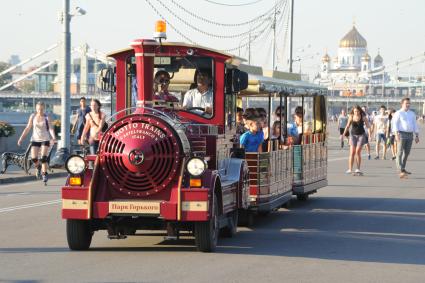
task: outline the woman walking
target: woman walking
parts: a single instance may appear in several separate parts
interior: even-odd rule
[[[390,147],[392,155],[392,160],[395,160],[396,158],[397,149],[397,145],[395,141],[395,134],[392,128],[392,119],[396,111],[394,110],[396,109],[390,109],[389,111],[387,129],[387,134],[386,132],[387,140],[387,146]]]
[[[93,99],[90,104],[91,112],[86,114],[86,124],[82,134],[80,143],[83,145],[89,132],[89,140],[88,140],[90,147],[90,154],[96,154],[99,146],[99,134],[102,130],[105,124],[106,114],[101,111],[101,104],[99,100]]]
[[[353,173],[352,168],[353,170],[354,158],[356,161],[357,169],[353,172],[356,174],[362,174],[360,169],[361,163],[361,154],[362,148],[366,141],[366,134],[370,135],[370,128],[369,121],[360,106],[356,105],[351,111],[348,120],[347,125],[344,131],[343,135],[347,134],[351,126],[350,137],[350,151],[348,169],[345,173],[349,174]],[[367,134],[365,128],[369,129]]]
[[[38,102],[36,105],[36,113],[32,114],[29,119],[27,125],[17,143],[19,147],[27,135],[32,129],[31,145],[31,158],[34,165],[36,169],[36,177],[40,178],[46,183],[48,179],[47,173],[48,161],[48,150],[50,145],[56,143],[56,139],[53,127],[45,111],[45,106],[43,102]],[[41,159],[38,158],[41,152]]]

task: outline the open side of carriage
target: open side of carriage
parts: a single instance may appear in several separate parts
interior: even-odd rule
[[[250,208],[261,213],[266,213],[281,206],[291,199],[292,194],[296,195],[299,200],[306,200],[310,194],[327,185],[326,105],[326,89],[310,83],[279,78],[279,72],[269,73],[264,75],[256,69],[245,66],[240,67],[249,73],[249,84],[247,89],[242,91],[239,96],[240,105],[251,106],[264,106],[268,109],[269,138],[271,134],[271,119],[275,119],[281,121],[280,137],[274,141],[269,141],[268,151],[260,153],[254,152],[247,152],[245,156],[250,173]],[[303,108],[303,113],[297,128],[298,136],[290,136],[288,123],[294,125],[292,115],[297,107]],[[279,117],[273,114],[277,108],[282,109]]]

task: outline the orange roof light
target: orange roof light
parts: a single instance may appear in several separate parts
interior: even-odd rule
[[[155,29],[154,38],[165,39],[166,39],[166,22],[162,20],[157,20],[155,24]]]

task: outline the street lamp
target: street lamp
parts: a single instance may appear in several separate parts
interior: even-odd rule
[[[72,13],[69,12],[70,0],[63,0],[63,10],[60,16],[60,21],[62,24],[62,48],[59,72],[60,72],[61,92],[61,140],[56,154],[52,162],[52,166],[63,166],[69,154],[70,146],[70,119],[71,107],[70,86],[71,64],[70,65],[71,57],[71,44],[70,21],[73,16],[81,16],[86,14],[85,10],[77,6]]]

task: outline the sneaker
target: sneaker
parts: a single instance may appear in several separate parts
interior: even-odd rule
[[[379,156],[377,156],[373,159],[378,160],[379,160]],[[370,159],[370,158],[369,157],[369,159]]]
[[[345,173],[346,174],[352,174],[352,170],[348,169]]]
[[[368,158],[368,160],[371,160],[371,155],[369,153]]]
[[[396,156],[394,156],[390,159],[393,160],[397,159],[396,158]]]
[[[363,173],[358,169],[357,170],[356,168],[355,173]]]
[[[42,181],[45,183],[47,183],[48,179],[48,174],[47,173],[43,173],[42,176]]]
[[[402,179],[409,177],[408,176],[405,172],[401,172],[399,176],[401,180]]]
[[[412,173],[406,170],[403,170],[404,173],[409,175],[412,174]]]

